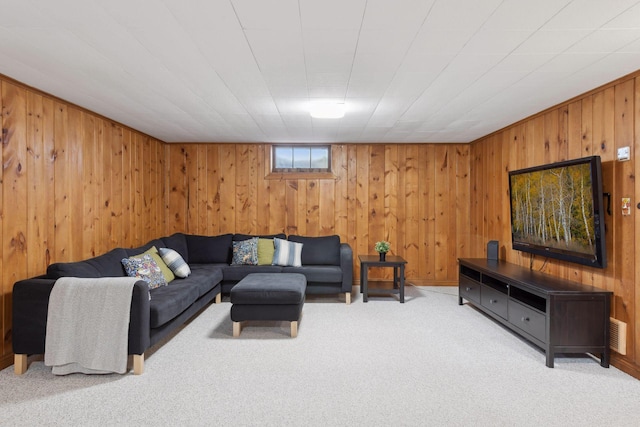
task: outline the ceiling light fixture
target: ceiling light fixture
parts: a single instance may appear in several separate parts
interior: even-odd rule
[[[324,101],[320,102],[319,101],[310,103],[310,107],[309,109],[311,117],[315,118],[328,119],[336,119],[344,117],[345,113],[345,104],[336,102],[328,102]]]

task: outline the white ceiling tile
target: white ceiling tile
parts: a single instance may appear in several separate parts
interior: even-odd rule
[[[515,53],[522,54],[553,54],[563,52],[571,46],[575,44],[580,40],[592,33],[592,30],[580,29],[542,30],[534,33],[515,50]]]
[[[385,92],[385,97],[402,98],[414,100],[417,97],[425,90],[426,90],[433,80],[430,75],[425,73],[409,72],[400,71],[395,76]],[[435,72],[433,78],[436,74]]]
[[[368,0],[366,3],[366,11],[364,15],[363,30],[385,30],[404,31],[416,29],[420,27],[427,16],[435,0],[395,0],[391,2],[387,0]]]
[[[310,30],[359,30],[361,26],[367,0],[325,0],[321,1],[313,0],[299,0],[301,20],[303,28]]]
[[[307,31],[303,34],[304,44],[304,58],[307,72],[312,73],[318,72],[323,73],[343,73],[348,76],[350,72],[358,43],[358,31]]]
[[[476,31],[468,29],[453,30],[443,29],[432,29],[428,26],[424,26],[417,35],[409,50],[409,55],[424,55],[422,56],[439,55],[445,56],[457,54],[466,44]]]
[[[509,54],[527,39],[531,33],[530,31],[513,30],[483,30],[477,32],[465,45],[461,52],[466,54],[503,55]]]
[[[483,1],[463,0],[448,0],[435,2],[425,22],[424,26],[435,30],[467,30],[473,33],[482,27],[486,21],[496,10],[504,0],[487,0]]]
[[[304,47],[299,32],[293,31],[257,30],[247,30],[245,32],[258,65],[261,70],[273,70],[292,69],[296,71],[304,71]]]
[[[636,4],[638,0],[574,0],[561,10],[548,22],[544,25],[543,29],[597,29]]]
[[[509,73],[512,72],[520,73],[525,75],[537,69],[552,59],[556,55],[548,53],[543,54],[512,54],[506,57],[494,67],[491,74]]]
[[[230,0],[242,27],[246,30],[266,30],[289,31],[298,31],[300,28],[300,12],[297,0]]]
[[[640,39],[637,39],[625,46],[624,46],[616,52],[618,53],[636,53],[640,52]]]
[[[640,3],[637,4],[624,11],[620,14],[603,25],[603,28],[612,29],[635,29],[640,28]]]
[[[551,73],[557,77],[563,77],[572,74],[577,71],[594,63],[604,57],[605,53],[565,53],[556,56],[535,71],[535,73]]]
[[[326,99],[328,98],[333,99],[337,99],[341,101],[345,99],[345,95],[347,91],[347,86],[346,84],[342,86],[333,85],[331,86],[313,85],[309,85],[308,92],[310,99]]]
[[[541,27],[568,4],[572,1],[570,0],[539,0],[533,1],[511,0],[504,1],[486,21],[483,28],[487,29],[502,30],[536,30]]]
[[[588,35],[565,51],[568,53],[605,53],[615,51],[622,48],[632,42],[640,38],[640,28],[635,29],[605,29],[597,30]]]

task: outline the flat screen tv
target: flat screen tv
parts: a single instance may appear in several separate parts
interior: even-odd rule
[[[606,268],[606,255],[601,164],[599,155],[584,158],[560,162],[509,172],[509,188],[511,212],[511,229],[513,249],[547,257],[599,268]]]

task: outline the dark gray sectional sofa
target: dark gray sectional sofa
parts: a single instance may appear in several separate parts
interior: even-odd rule
[[[117,248],[97,257],[77,262],[51,264],[44,275],[16,282],[13,289],[13,325],[12,334],[15,359],[15,372],[21,374],[27,370],[27,355],[44,353],[49,296],[56,280],[61,277],[82,277],[89,278],[126,276],[121,259],[142,253],[153,246],[157,248],[167,247],[176,250],[189,265],[192,273],[185,279],[177,278],[168,285],[149,290],[148,284],[141,280],[135,283],[132,296],[127,353],[134,356],[134,373],[139,374],[143,372],[144,352],[192,317],[212,301],[220,302],[222,293],[228,293],[234,285],[250,273],[293,272],[305,274],[307,281],[306,294],[345,294],[346,304],[350,303],[353,275],[353,258],[351,246],[340,242],[339,236],[309,237],[290,235],[287,240],[303,243],[302,254],[302,267],[287,267],[272,265],[231,265],[233,241],[245,240],[255,236],[243,234],[228,234],[217,236],[202,236],[177,233],[170,236],[153,240],[138,248]],[[284,233],[260,237],[285,239]]]

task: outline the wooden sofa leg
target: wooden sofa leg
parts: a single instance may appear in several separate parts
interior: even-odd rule
[[[298,333],[298,322],[296,321],[292,321],[290,325],[290,329],[291,335],[292,338],[296,338]]]
[[[346,304],[349,305],[351,304],[351,294],[350,292],[346,292],[345,295]]]
[[[233,325],[233,337],[237,337],[240,335],[241,331],[241,322],[235,322],[234,320]]]
[[[221,302],[221,293],[220,293],[216,295],[215,300],[215,304],[220,304]]]
[[[138,355],[134,354],[133,357],[133,365],[134,375],[141,375],[144,371],[144,354]]]
[[[14,373],[17,375],[21,375],[25,373],[28,367],[28,360],[27,362],[28,355],[26,354],[15,354],[14,357]]]

